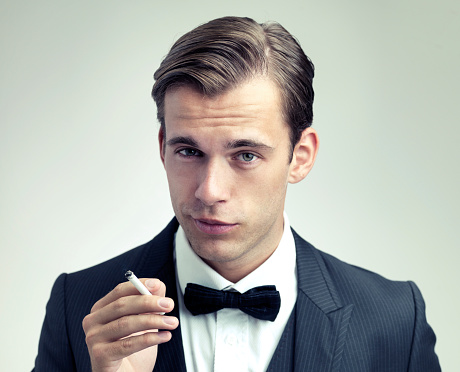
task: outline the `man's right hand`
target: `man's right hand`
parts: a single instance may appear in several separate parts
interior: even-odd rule
[[[146,371],[151,372],[155,365],[157,354],[157,345],[169,341],[172,334],[168,331],[158,331],[159,329],[172,330],[178,327],[178,318],[159,314],[171,312],[174,306],[173,300],[165,297],[166,289],[164,283],[157,279],[140,279],[153,295],[140,295],[136,288],[129,282],[121,283],[104,297],[95,303],[90,312],[83,320],[83,328],[86,335],[86,341],[91,360],[92,372],[119,372],[134,371],[139,372]]]

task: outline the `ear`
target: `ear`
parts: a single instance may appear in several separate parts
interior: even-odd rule
[[[304,179],[313,167],[319,147],[319,139],[316,130],[310,127],[302,132],[301,138],[294,148],[292,161],[291,162],[289,172],[288,182],[293,184],[299,182]]]
[[[161,161],[162,161],[163,165],[165,165],[165,155],[164,157],[165,151],[165,145],[166,147],[165,140],[165,134],[163,128],[164,127],[160,127],[158,135],[159,145]]]

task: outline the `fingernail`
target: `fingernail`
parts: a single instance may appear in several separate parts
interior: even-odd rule
[[[172,305],[172,301],[170,299],[166,298],[160,298],[158,302],[159,306],[165,309],[169,309]]]
[[[168,332],[158,332],[158,337],[164,340],[166,340],[170,338],[170,333]]]
[[[177,321],[176,318],[172,317],[163,317],[163,322],[168,325],[175,325]]]
[[[146,288],[147,287],[151,289],[155,288],[155,287],[157,283],[158,282],[154,279],[149,279],[145,281]]]

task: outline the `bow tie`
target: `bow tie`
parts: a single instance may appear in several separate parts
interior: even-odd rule
[[[205,314],[218,311],[224,308],[238,308],[245,313],[258,319],[274,321],[279,311],[281,301],[279,293],[275,286],[271,285],[256,287],[242,294],[237,292],[218,290],[213,289],[192,283],[188,283],[184,295],[184,303],[188,310],[194,315]]]

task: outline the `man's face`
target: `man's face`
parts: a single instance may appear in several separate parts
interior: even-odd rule
[[[235,281],[251,272],[268,258],[277,247],[283,232],[283,210],[291,166],[289,128],[282,118],[278,88],[269,80],[260,78],[240,86],[222,95],[210,98],[187,86],[177,88],[165,93],[165,116],[166,138],[161,130],[159,136],[162,160],[166,169],[173,209],[194,251],[206,262],[227,279]]]

